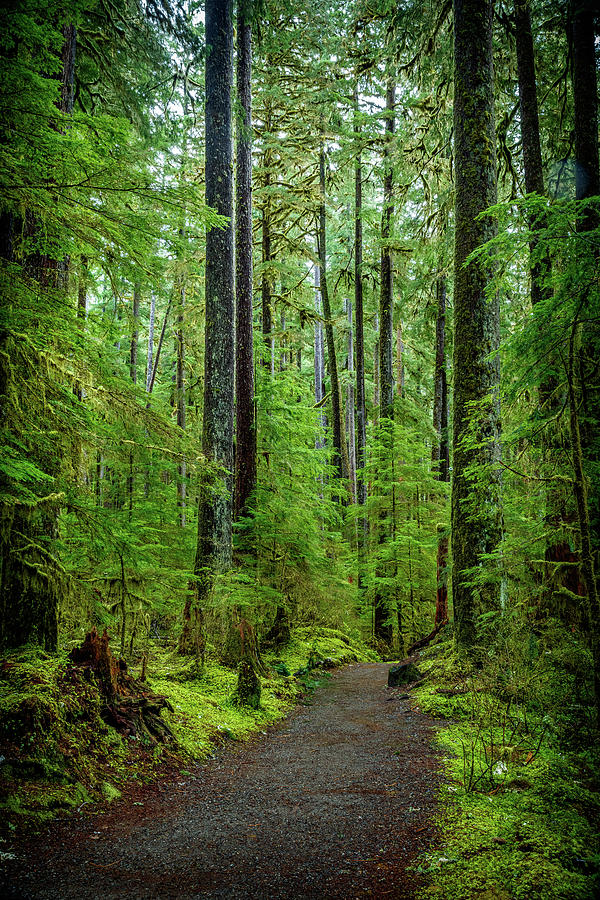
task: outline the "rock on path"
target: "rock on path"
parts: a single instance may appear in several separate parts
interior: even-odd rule
[[[386,687],[388,667],[380,664],[361,664],[342,669],[316,691],[311,705],[295,711],[289,719],[246,744],[230,747],[189,776],[183,776],[141,806],[118,800],[105,815],[92,818],[80,816],[56,825],[20,849],[5,875],[3,896],[26,899],[51,898],[58,900],[111,900],[219,898],[226,900],[277,900],[377,898],[396,900],[415,896],[416,876],[405,869],[431,841],[439,776],[437,761],[430,747],[432,723]]]

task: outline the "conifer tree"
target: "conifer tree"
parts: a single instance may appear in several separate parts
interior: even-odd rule
[[[495,234],[494,220],[480,214],[496,201],[496,170],[492,44],[492,21],[493,3],[489,0],[454,0],[454,115],[456,192],[455,213],[453,462],[452,499],[452,579],[456,640],[461,649],[472,652],[478,640],[477,618],[480,613],[498,609],[500,602],[500,581],[489,562],[489,556],[498,550],[502,532],[502,520],[498,464],[500,452],[499,379],[499,296],[486,296],[492,276],[488,260],[467,261],[469,254]]]
[[[227,569],[231,562],[232,506],[234,363],[234,288],[232,147],[231,124],[231,97],[233,66],[233,30],[230,0],[206,0],[206,53],[206,204],[230,219],[223,228],[209,228],[206,239],[206,306],[203,421],[202,444],[204,454],[213,468],[211,481],[205,480],[201,489],[198,516],[198,540],[194,568],[197,596],[192,612],[192,629],[199,627],[203,603],[212,585],[215,573]],[[196,648],[201,638],[195,634]]]
[[[357,502],[362,507],[366,506],[367,488],[365,475],[366,457],[366,423],[365,366],[363,241],[362,202],[362,183],[363,177],[359,114],[359,85],[356,81],[353,100],[354,114],[354,135],[356,143],[354,177],[354,286],[356,333],[356,457],[357,479]],[[363,514],[358,520],[358,572],[359,590],[364,589],[367,542],[368,517]]]
[[[61,448],[47,443],[43,448],[32,446],[29,455],[32,474],[30,481],[39,483],[42,496],[1,500],[3,525],[0,534],[1,573],[0,578],[0,650],[32,643],[51,651],[57,650],[59,602],[65,590],[64,572],[56,557],[54,543],[58,535],[58,520],[62,496],[54,486],[62,465]],[[63,302],[68,280],[69,260],[56,239],[44,239],[41,223],[31,209],[26,209],[22,225],[25,247],[20,249],[26,274],[35,282],[32,294],[39,293],[39,305],[59,306]],[[0,423],[5,434],[16,427],[9,417],[15,410],[16,374],[13,367],[30,367],[32,363],[19,345],[23,339],[10,334],[10,299],[3,296],[3,320],[0,324],[0,392],[2,412]],[[76,29],[72,23],[65,23],[61,29],[62,47],[58,64],[60,91],[57,107],[63,117],[72,114],[76,44]],[[1,224],[5,232],[0,239],[6,265],[14,263],[19,224],[16,215],[4,212]],[[35,414],[33,409],[26,406],[35,396],[29,391],[23,393],[16,405],[32,418]],[[30,375],[40,380],[42,395],[50,396],[53,392],[40,373],[30,368]],[[35,362],[41,365],[42,360],[39,356]]]
[[[251,83],[252,27],[251,21],[252,0],[239,0],[237,23],[237,93],[239,108],[237,127],[236,186],[236,408],[235,509],[236,517],[246,510],[250,498],[256,486],[256,432],[254,408],[253,307],[252,246],[252,198]]]

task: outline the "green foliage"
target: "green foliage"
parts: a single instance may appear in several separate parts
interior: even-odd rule
[[[600,882],[600,846],[597,839],[599,763],[593,743],[582,753],[581,742],[592,741],[593,730],[589,730],[589,660],[583,660],[577,670],[577,647],[572,635],[554,621],[540,634],[531,633],[515,615],[502,623],[482,670],[461,667],[450,645],[438,645],[420,665],[429,672],[427,681],[417,689],[419,706],[425,711],[447,719],[435,739],[443,754],[447,779],[441,787],[440,837],[435,848],[424,856],[418,868],[429,876],[422,897],[469,898],[476,892],[484,896],[519,898],[584,898],[594,896]],[[580,710],[587,709],[582,722]],[[571,739],[577,732],[577,746]]]

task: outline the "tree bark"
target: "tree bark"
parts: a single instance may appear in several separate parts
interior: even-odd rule
[[[322,449],[326,446],[324,433],[327,426],[327,419],[323,407],[323,403],[325,396],[325,386],[324,382],[325,372],[325,365],[323,331],[323,322],[317,319],[315,323],[314,346],[314,378],[315,400],[316,405],[320,407],[319,423],[323,431],[322,435],[318,436],[315,442],[316,449]],[[317,316],[322,316],[322,306],[320,288],[320,272],[319,265],[314,265],[315,309]]]
[[[265,347],[263,362],[264,367],[269,369],[272,375],[274,374],[274,350],[271,293],[271,274],[269,270],[269,264],[272,258],[271,245],[271,227],[270,212],[271,206],[269,194],[270,180],[270,173],[267,168],[265,175],[265,182],[266,194],[262,211],[262,239],[261,243],[263,268],[261,280],[261,303],[263,340]],[[269,165],[269,154],[265,153],[264,158],[265,168]]]
[[[445,337],[446,333],[446,298],[447,292],[446,279],[441,275],[436,281],[437,306],[436,325],[436,346],[434,384],[433,427],[437,437],[433,444],[432,451],[432,464],[440,481],[447,481],[449,461],[448,456],[447,429],[447,390]]]
[[[185,380],[185,350],[184,333],[186,285],[183,276],[176,280],[175,288],[176,292],[177,313],[175,334],[176,352],[175,387],[176,419],[178,427],[184,432],[186,428],[186,403]],[[179,465],[177,488],[180,527],[185,528],[187,519],[186,508],[187,467],[185,457],[181,458]]]
[[[399,398],[403,396],[405,383],[404,358],[404,344],[402,334],[402,324],[401,320],[398,320],[396,332],[396,365],[397,369],[396,386],[397,395]]]
[[[1,503],[0,556],[0,651],[18,647],[29,643],[38,645],[49,651],[56,651],[58,643],[58,617],[59,605],[66,589],[63,572],[54,554],[54,546],[59,534],[60,503],[51,486],[39,484],[39,493],[47,495],[31,505],[20,503]],[[38,284],[41,291],[67,291],[69,258],[37,252],[25,261],[24,269]],[[67,24],[63,29],[60,73],[61,91],[57,107],[66,115],[70,115],[73,108],[73,84],[76,49],[76,28]],[[0,425],[9,431],[7,401],[13,391],[9,383],[13,378],[11,366],[5,363],[5,359],[17,358],[18,345],[11,347],[10,328],[3,328],[0,338],[3,351],[0,355],[0,395],[3,399],[0,416]],[[33,445],[29,450],[30,459],[44,472],[54,478],[58,475],[62,463],[59,446],[50,454]],[[16,222],[12,214],[3,214],[0,241],[5,261],[14,261]],[[32,235],[40,226],[30,213],[25,212],[26,229]],[[28,412],[23,406],[21,415]]]
[[[502,521],[499,466],[500,452],[499,367],[499,303],[497,295],[488,299],[487,290],[492,274],[489,263],[483,259],[464,265],[469,254],[496,234],[494,219],[479,215],[497,199],[492,46],[492,0],[454,0],[454,113],[456,197],[455,210],[453,470],[452,495],[452,524],[453,592],[456,642],[460,650],[473,651],[478,638],[477,618],[480,613],[500,608],[500,584],[498,576],[486,555],[498,550],[502,534]]]
[[[390,156],[390,145],[395,129],[395,83],[390,79],[387,84],[386,99],[385,141],[383,163],[384,170],[383,185],[383,207],[381,229],[381,276],[379,314],[379,332],[380,419],[393,419],[393,397],[394,385],[393,362],[393,273],[392,252],[390,244],[394,208],[393,199],[393,169]]]
[[[348,449],[350,486],[352,499],[356,503],[357,490],[356,479],[356,445],[355,422],[355,396],[354,373],[354,344],[352,300],[346,299],[346,307],[348,326],[348,341],[347,366],[349,375],[347,387],[346,418],[346,428]]]
[[[600,518],[600,493],[597,474],[600,453],[598,447],[597,424],[600,419],[600,390],[598,370],[599,339],[597,325],[592,324],[596,313],[594,306],[595,293],[592,285],[597,277],[600,243],[591,241],[587,234],[600,226],[600,219],[597,207],[583,202],[600,194],[600,168],[598,138],[598,91],[595,53],[596,35],[594,15],[597,10],[594,0],[571,0],[571,27],[576,167],[576,199],[584,203],[578,213],[577,232],[586,238],[579,238],[582,293],[579,309],[574,319],[570,336],[568,378],[572,461],[574,470],[574,488],[581,540],[581,568],[588,594],[591,648],[593,658],[596,725],[600,730],[600,606],[598,576],[600,568],[600,537],[598,533]],[[584,329],[578,321],[580,316],[588,321]],[[575,350],[579,350],[579,359],[575,361]]]
[[[581,201],[589,197],[600,195],[600,172],[598,134],[598,94],[595,52],[595,29],[594,14],[596,7],[594,0],[571,0],[573,75],[573,97],[575,129],[576,183],[576,198]],[[578,221],[578,231],[582,232],[591,231],[599,226],[598,211],[590,206],[585,208]]]
[[[252,0],[240,0],[237,21],[237,97],[239,110],[237,124],[236,185],[236,422],[235,488],[234,503],[235,518],[249,512],[249,501],[256,487],[257,471],[256,429],[254,413],[253,307],[252,246],[252,135],[251,100],[252,32],[251,18]]]
[[[326,215],[325,198],[326,194],[325,177],[325,146],[321,144],[319,159],[319,166],[321,201],[319,211],[319,221],[318,244],[320,268],[320,285],[327,345],[327,360],[331,385],[332,417],[333,462],[340,478],[344,478],[348,472],[347,459],[347,450],[344,446],[341,398],[335,347],[333,324],[328,289],[327,273],[326,228]]]
[[[366,410],[365,377],[364,308],[363,273],[362,173],[362,158],[360,140],[359,101],[358,82],[354,90],[354,109],[355,113],[354,134],[357,145],[355,164],[354,233],[355,322],[356,334],[356,458],[357,480],[357,501],[364,509],[367,499],[367,487],[365,474],[366,458]],[[364,514],[357,520],[358,536],[358,588],[360,593],[364,593],[365,586],[368,524],[368,517]]]
[[[385,125],[385,138],[383,160],[383,206],[381,226],[381,273],[379,313],[379,437],[383,455],[381,461],[393,482],[394,427],[393,312],[393,269],[390,243],[394,211],[393,198],[393,171],[390,145],[395,129],[395,84],[389,77],[386,90]],[[393,638],[393,627],[391,623],[392,602],[389,587],[377,587],[374,596],[374,637],[390,646]],[[394,488],[385,487],[381,489],[381,507],[378,542],[381,547],[394,535]],[[377,574],[381,579],[390,574],[380,561]],[[389,531],[386,520],[387,515],[392,517]],[[401,622],[401,616],[396,618]]]
[[[153,367],[154,347],[154,333],[155,325],[156,303],[156,299],[154,291],[152,291],[150,301],[149,329],[148,333],[147,354],[146,373],[145,384],[147,393],[151,393],[151,387]]]
[[[140,310],[141,290],[139,282],[136,282],[133,287],[132,325],[129,362],[130,377],[133,384],[137,384],[137,371],[138,353],[139,331]]]
[[[526,193],[534,193],[544,196],[544,181],[540,139],[534,49],[529,4],[529,0],[515,0],[514,13],[516,44],[521,135]],[[532,233],[530,244],[531,301],[534,306],[548,295],[542,281],[550,269],[550,259],[536,260],[535,255],[538,241],[534,230],[544,224],[536,216],[531,215],[529,222]]]
[[[436,289],[438,306],[436,320],[436,351],[434,385],[433,427],[437,436],[432,449],[432,462],[438,481],[445,482],[449,481],[449,452],[447,428],[448,418],[445,336],[446,312],[446,279],[441,275],[436,282]],[[449,543],[447,531],[443,525],[438,525],[436,575],[436,599],[434,625],[434,630],[448,620],[447,560]]]
[[[230,219],[225,228],[210,228],[206,238],[206,299],[204,407],[202,445],[207,462],[214,467],[212,478],[203,480],[199,505],[198,540],[194,571],[197,581],[197,601],[200,606],[212,586],[215,573],[228,568],[231,562],[232,517],[231,476],[233,465],[233,424],[235,347],[234,332],[234,264],[232,223],[233,217],[233,159],[231,129],[231,97],[233,62],[233,32],[230,0],[207,0],[205,14],[207,54],[206,63],[206,204]]]

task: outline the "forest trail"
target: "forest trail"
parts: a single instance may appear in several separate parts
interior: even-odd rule
[[[379,898],[398,900],[415,896],[416,875],[405,869],[433,838],[436,790],[439,783],[438,762],[430,746],[433,724],[396,691],[386,688],[388,665],[361,663],[336,672],[314,695],[312,703],[296,710],[287,720],[245,744],[230,745],[207,764],[133,803],[125,797],[100,816],[78,815],[21,846],[4,877],[11,879],[1,895],[16,898],[59,898],[63,900],[197,898],[272,900]]]

